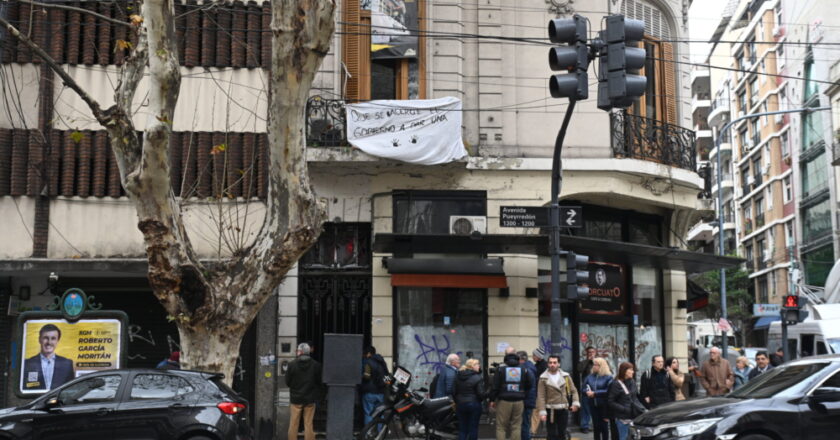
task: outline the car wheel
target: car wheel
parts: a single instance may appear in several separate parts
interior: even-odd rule
[[[772,440],[771,438],[764,435],[758,434],[750,434],[743,437],[739,437],[738,440]]]

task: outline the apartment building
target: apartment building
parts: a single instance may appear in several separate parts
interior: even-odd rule
[[[533,0],[517,2],[404,2],[398,10],[379,2],[341,1],[333,46],[322,64],[307,109],[307,156],[314,188],[329,208],[323,236],[287,278],[244,342],[239,381],[262,406],[255,418],[271,419],[273,406],[282,415],[289,395],[279,378],[299,341],[313,341],[318,355],[324,332],[359,333],[388,360],[413,370],[418,386],[430,380],[449,352],[496,362],[506,346],[530,350],[550,343],[549,300],[538,286],[539,255],[547,254],[547,239],[538,228],[504,228],[499,220],[501,206],[545,206],[549,201],[553,143],[567,103],[549,98],[547,46],[526,41],[545,38],[548,19],[574,13],[578,4]],[[607,12],[645,20],[648,88],[643,99],[625,111],[600,112],[592,99],[578,104],[563,151],[563,204],[583,206],[583,229],[565,231],[563,247],[591,257],[590,271],[603,273],[597,288],[612,296],[563,306],[563,366],[572,371],[582,349],[591,344],[614,364],[624,360],[645,363],[653,353],[685,357],[685,316],[702,292],[688,292],[687,275],[738,264],[738,260],[686,251],[683,239],[691,226],[713,209],[697,170],[698,150],[694,127],[706,131],[699,113],[694,123],[688,97],[693,84],[687,65],[686,28],[681,1],[598,0],[578,11],[596,25]],[[144,311],[130,314],[136,334],[129,344],[129,366],[144,365],[163,355],[159,344],[148,348],[147,330],[159,341],[174,338],[145,282],[142,240],[135,228],[133,208],[123,194],[101,131],[61,85],[45,81],[32,57],[17,48],[4,54],[5,88],[40,98],[37,108],[21,107],[20,116],[0,114],[0,152],[10,157],[10,171],[0,168],[0,207],[11,241],[0,251],[3,294],[18,296],[24,286],[33,291],[47,290],[46,275],[57,271],[66,284],[92,290],[113,308]],[[258,223],[264,188],[265,75],[268,22],[265,5],[235,2],[208,9],[188,1],[177,5],[182,46],[182,99],[173,122],[172,176],[202,256],[222,256],[212,203],[206,201],[220,182],[235,183],[230,204],[252,210],[241,239],[246,241]],[[415,99],[449,97],[462,100],[460,136],[470,155],[444,165],[426,166],[379,158],[348,146],[346,105],[385,98],[399,109],[411,109]],[[50,20],[67,24],[54,34],[35,21],[70,73],[104,97],[120,52],[96,33],[97,19],[50,11]],[[384,42],[376,31],[383,21],[405,27],[404,40]],[[222,166],[220,156],[243,165],[243,180]],[[49,295],[17,301],[19,309],[43,306]],[[701,133],[703,149],[710,149],[710,133]],[[270,353],[276,356],[277,364],[259,361]],[[477,233],[462,235],[455,222]],[[16,23],[30,14],[17,8]],[[225,154],[210,154],[224,142]],[[41,139],[32,127],[50,134]],[[36,163],[50,173],[38,174]]]

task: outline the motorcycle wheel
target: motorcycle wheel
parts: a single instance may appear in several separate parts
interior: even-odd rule
[[[389,421],[382,417],[378,417],[364,426],[359,435],[358,440],[369,440],[402,439],[408,438],[402,432],[399,428],[397,421],[393,419]]]

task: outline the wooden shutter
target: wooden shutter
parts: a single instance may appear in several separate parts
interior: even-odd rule
[[[661,42],[663,60],[659,61],[661,68],[659,69],[661,73],[661,77],[663,81],[662,94],[664,97],[664,115],[663,122],[675,125],[679,125],[677,110],[677,106],[679,95],[676,79],[676,68],[673,45],[667,42]]]
[[[343,7],[342,14],[343,19],[342,52],[341,58],[349,74],[344,90],[344,96],[346,100],[353,102],[369,98],[370,79],[369,75],[370,51],[370,19],[363,20],[362,13],[359,0],[347,0],[342,3]]]

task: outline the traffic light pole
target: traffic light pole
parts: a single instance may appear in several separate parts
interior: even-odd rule
[[[550,316],[551,330],[550,335],[551,339],[552,353],[559,356],[563,345],[561,341],[562,317],[560,306],[561,302],[559,277],[560,273],[560,258],[562,253],[560,245],[560,218],[559,197],[562,184],[562,149],[568,126],[577,100],[570,99],[562,124],[556,139],[552,167],[550,218],[550,228],[551,232],[550,239],[551,271],[551,312]]]

